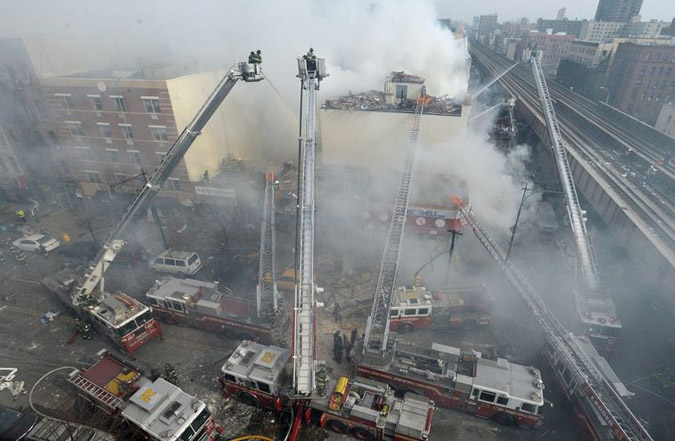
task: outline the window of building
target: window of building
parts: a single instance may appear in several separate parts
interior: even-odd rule
[[[666,74],[664,74],[668,77],[670,77],[672,72],[672,68],[670,67],[668,67],[666,71]]]
[[[640,99],[642,101],[644,101],[646,96],[646,94],[644,93],[642,93]]]
[[[179,191],[180,189],[180,180],[177,178],[169,178],[167,182],[167,189],[170,190],[175,191]]]
[[[8,156],[8,159],[15,173],[20,173],[21,171],[21,170],[17,162],[14,157],[10,156]]]
[[[656,66],[652,66],[651,70],[650,71],[650,76],[654,76],[654,75],[656,71]]]
[[[99,127],[101,134],[102,137],[106,138],[110,138],[112,137],[111,128],[109,124],[107,123],[96,123]]]
[[[8,169],[4,160],[1,156],[0,158],[0,168],[3,172],[7,173],[8,171]]]
[[[120,162],[120,158],[118,150],[112,149],[107,149],[108,155],[111,162]]]
[[[78,156],[83,160],[92,160],[93,156],[89,147],[75,147],[78,153]]]
[[[658,101],[656,102],[660,101],[661,97],[661,94],[657,94],[655,97],[655,101]]]
[[[640,87],[642,83],[642,80],[638,80],[635,82],[635,86]]]
[[[56,94],[58,100],[62,110],[68,110],[72,109],[71,96],[70,94]]]
[[[97,111],[102,111],[103,109],[102,102],[100,96],[101,95],[87,95],[90,100],[93,109]]]
[[[664,69],[663,67],[659,67],[658,72],[658,74],[660,77],[663,73]]]
[[[141,96],[141,100],[142,99],[144,103],[145,111],[148,113],[161,113],[160,103],[159,102],[159,98],[157,97],[149,97]]]
[[[129,162],[140,165],[141,163],[141,156],[139,151],[132,150],[128,150]]]
[[[396,88],[396,100],[397,100],[401,101],[406,99],[407,95],[407,86],[405,85],[397,85]]]
[[[123,96],[119,95],[110,95],[110,98],[113,99],[115,110],[119,112],[124,112],[126,111],[126,107]]]
[[[167,131],[165,126],[149,126],[151,130],[153,137],[156,141],[166,141],[167,139]]]
[[[661,81],[660,89],[665,89],[666,85],[666,81],[664,80],[665,81]]]
[[[80,122],[68,122],[68,123],[71,133],[72,136],[82,136],[84,135],[81,124]]]
[[[650,87],[651,83],[651,81],[650,80],[646,80],[645,83],[645,87],[648,88]]]
[[[102,183],[101,176],[100,178],[100,173],[95,171],[87,171],[87,176],[90,182],[98,184]]]
[[[126,139],[133,139],[133,129],[131,125],[129,124],[119,124],[120,127],[122,131],[123,137]]]
[[[640,76],[645,76],[647,67],[642,67],[640,71]]]

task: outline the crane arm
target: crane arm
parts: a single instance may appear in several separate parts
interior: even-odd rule
[[[585,212],[581,209],[573,177],[560,130],[558,125],[549,91],[546,82],[545,76],[539,60],[535,55],[530,60],[535,81],[546,122],[549,135],[551,141],[564,195],[566,199],[568,212],[580,263],[586,286],[592,295],[600,290],[601,286],[594,255],[592,251],[586,225]]]
[[[547,341],[560,357],[579,387],[580,391],[588,397],[587,401],[594,410],[611,428],[616,440],[621,441],[631,440],[654,441],[612,386],[596,367],[576,341],[573,335],[565,329],[520,271],[514,266],[504,252],[477,220],[469,206],[459,196],[452,196],[451,200],[460,212],[462,219],[468,223],[479,240],[499,266],[504,274],[532,312],[533,316],[544,330]]]
[[[426,99],[425,88],[423,87],[416,104],[412,129],[410,134],[408,150],[406,154],[402,176],[385,244],[382,261],[375,290],[371,313],[367,320],[363,347],[364,352],[370,350],[376,350],[383,354],[387,349],[389,334],[390,308],[396,281],[399,261],[402,245],[405,222],[409,201],[414,169],[414,162],[421,120]]]
[[[87,271],[84,283],[76,289],[73,298],[73,303],[77,305],[83,301],[90,301],[92,293],[102,280],[105,272],[111,262],[124,244],[120,237],[136,214],[152,200],[178,165],[196,138],[234,86],[240,79],[248,82],[261,81],[263,77],[258,64],[249,64],[245,62],[239,62],[232,67],[211,94],[192,120],[181,133],[168,151],[157,169],[136,196],[119,221],[109,234],[102,248]]]

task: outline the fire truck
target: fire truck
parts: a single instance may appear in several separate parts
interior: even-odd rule
[[[146,294],[147,303],[151,306],[155,317],[169,324],[180,324],[222,334],[229,338],[255,339],[268,345],[279,339],[279,333],[287,335],[291,322],[287,316],[277,317],[257,316],[253,300],[233,295],[232,291],[220,292],[217,284],[197,280],[168,277],[158,281]],[[275,331],[276,321],[284,321],[278,324],[279,329]]]
[[[146,439],[156,441],[214,441],[218,435],[214,421],[205,403],[184,392],[178,387],[161,378],[153,381],[144,376],[142,370],[130,362],[114,354],[104,350],[98,353],[100,359],[89,368],[84,370],[73,370],[67,380],[77,391],[78,395],[109,414],[118,416],[125,420],[133,430]]]
[[[410,392],[424,395],[440,406],[462,410],[486,418],[490,418],[501,424],[528,427],[539,427],[543,420],[541,409],[544,403],[543,395],[544,385],[539,371],[535,368],[514,364],[503,358],[491,359],[485,358],[477,351],[464,352],[454,347],[433,343],[431,349],[427,349],[397,341],[393,349],[388,351],[385,358],[363,351],[362,340],[354,347],[351,359],[353,374],[390,384],[400,394]]]
[[[70,269],[66,269],[58,273],[43,279],[41,283],[64,304],[70,306],[75,313],[89,322],[96,330],[110,339],[114,344],[127,353],[132,354],[144,344],[154,338],[161,337],[161,327],[148,307],[123,293],[110,294],[106,293],[102,295],[96,300],[80,303],[73,302],[73,293],[76,283],[72,276],[74,272]]]
[[[291,354],[289,350],[273,346],[264,346],[255,342],[243,341],[223,366],[219,381],[225,396],[232,396],[247,404],[280,412],[295,408],[297,401],[303,401],[303,418],[308,422],[315,422],[323,428],[342,434],[350,434],[358,439],[370,441],[380,440],[399,441],[426,440],[429,436],[434,409],[434,403],[425,396],[408,393],[401,399],[396,398],[394,392],[387,384],[358,377],[351,379],[343,376],[336,379],[328,378],[320,367],[316,389],[309,397],[298,397],[293,392]]]
[[[456,328],[473,329],[478,326],[488,326],[491,321],[491,313],[494,307],[494,300],[488,297],[484,286],[462,287],[431,292],[422,286],[414,286],[410,288],[399,287],[395,293],[390,310],[390,330],[402,334],[410,332],[416,329],[439,329]]]
[[[126,352],[132,353],[155,336],[161,336],[161,329],[158,322],[152,317],[149,308],[140,304],[124,293],[114,294],[107,293],[104,288],[104,274],[126,243],[121,237],[137,213],[142,213],[167,181],[203,128],[238,81],[255,82],[264,80],[260,65],[243,62],[237,62],[227,73],[192,120],[184,129],[164,156],[160,165],[136,196],[118,223],[111,231],[102,248],[82,278],[76,278],[73,273],[67,269],[42,281],[43,285],[52,292],[79,316],[107,335]]]

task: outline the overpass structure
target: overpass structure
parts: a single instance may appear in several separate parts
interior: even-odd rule
[[[554,82],[550,82],[551,96],[577,188],[604,221],[648,280],[661,287],[671,304],[675,305],[675,293],[662,288],[675,285],[675,165],[661,163],[667,152],[675,156],[675,140],[647,125],[603,103],[597,103],[577,94]],[[503,75],[499,80],[504,89],[517,98],[516,109],[545,145],[552,145],[540,103],[534,78],[528,64],[522,63]],[[475,65],[489,76],[496,77],[514,65],[512,61],[473,41],[469,50]]]

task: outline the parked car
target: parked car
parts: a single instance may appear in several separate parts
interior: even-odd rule
[[[38,418],[34,415],[23,413],[10,408],[0,407],[0,441],[13,441],[24,440],[37,423]]]
[[[114,437],[100,430],[73,423],[68,423],[64,421],[42,418],[35,415],[0,406],[0,441],[116,441]]]
[[[156,271],[182,275],[193,275],[201,269],[202,265],[199,255],[195,252],[172,250],[174,249],[167,249],[151,260],[149,266]]]
[[[61,242],[56,239],[40,234],[35,234],[18,239],[13,242],[13,245],[20,250],[32,252],[40,252],[47,253],[60,246]]]

